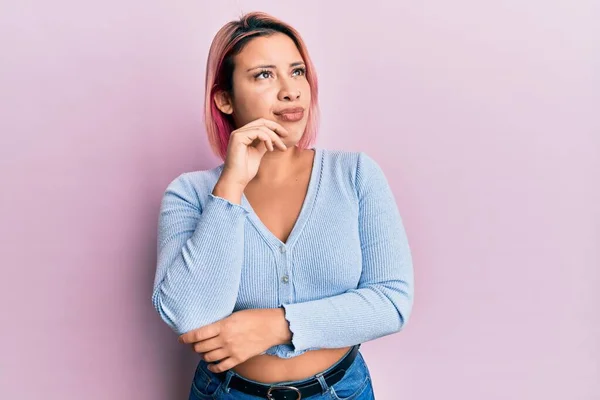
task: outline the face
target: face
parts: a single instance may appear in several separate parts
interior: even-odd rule
[[[215,101],[222,112],[232,115],[237,129],[242,126],[259,118],[263,118],[275,121],[284,127],[291,135],[283,141],[288,145],[294,145],[301,139],[308,121],[311,96],[310,86],[306,78],[306,67],[300,53],[292,39],[284,34],[276,33],[269,36],[257,37],[248,42],[241,52],[234,57],[233,86],[232,96],[222,92],[215,96]]]

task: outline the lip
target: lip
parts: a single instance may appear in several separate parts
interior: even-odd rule
[[[304,111],[304,108],[302,107],[289,107],[291,108],[287,108],[274,112],[276,115],[289,114],[295,114],[300,113]]]
[[[289,107],[291,108],[286,108],[273,113],[279,118],[284,121],[294,122],[298,121],[302,119],[304,115],[304,108],[300,107]]]

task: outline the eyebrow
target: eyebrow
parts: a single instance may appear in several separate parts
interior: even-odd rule
[[[274,65],[260,65],[248,69],[247,72],[248,72],[255,69],[262,68],[264,69],[269,68],[276,68],[276,66]],[[299,62],[295,62],[290,64],[290,67],[293,67],[303,65],[306,63],[300,61]]]

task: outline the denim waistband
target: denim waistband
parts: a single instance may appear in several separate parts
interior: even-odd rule
[[[224,380],[227,387],[230,381],[233,376],[236,376],[240,378],[258,385],[263,385],[267,387],[274,385],[286,385],[293,386],[300,385],[307,382],[315,379],[319,380],[319,378],[322,379],[322,376],[335,369],[351,352],[356,347],[360,348],[361,344],[358,344],[351,347],[343,357],[340,358],[336,363],[325,370],[314,375],[310,377],[300,380],[278,382],[276,383],[267,383],[255,381],[242,376],[238,374],[231,369],[221,373],[216,374],[220,380]]]

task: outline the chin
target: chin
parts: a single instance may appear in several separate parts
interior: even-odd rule
[[[303,135],[305,128],[300,129],[296,128],[298,129],[292,129],[287,131],[290,133],[290,138],[289,136],[288,141],[293,142],[295,146],[301,139]]]
[[[295,122],[285,121],[276,121],[290,133],[289,137],[284,139],[284,143],[288,146],[295,146],[301,139],[306,129],[307,124],[308,120],[303,120]]]

